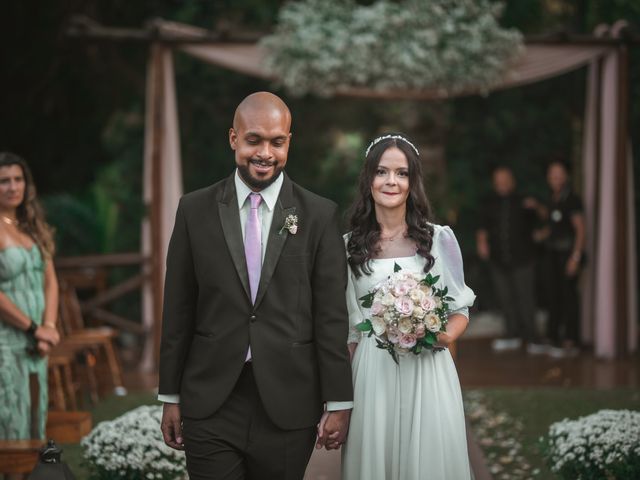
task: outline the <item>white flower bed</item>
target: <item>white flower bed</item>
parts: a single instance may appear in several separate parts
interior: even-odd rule
[[[162,406],[141,406],[113,420],[99,423],[81,442],[86,460],[92,472],[92,478],[103,480],[121,479],[134,480],[178,480],[186,477],[186,463],[184,453],[170,448],[164,444],[160,427],[162,412]]]
[[[451,93],[468,89],[483,90],[499,81],[509,63],[515,59],[522,50],[522,37],[518,30],[501,28],[496,19],[502,6],[488,0],[407,0],[400,2],[379,0],[369,6],[358,6],[354,0],[303,0],[286,3],[280,11],[276,31],[261,42],[267,51],[266,65],[292,94],[316,93],[322,95],[330,95],[337,90],[349,87],[365,87],[377,89],[433,89]]]
[[[627,410],[602,410],[594,414],[574,420],[564,420],[550,425],[547,441],[547,455],[552,471],[559,474],[561,478],[574,480],[585,479],[640,479],[640,412]]]

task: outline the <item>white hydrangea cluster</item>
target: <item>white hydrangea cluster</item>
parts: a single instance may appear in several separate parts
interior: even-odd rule
[[[565,419],[550,426],[547,440],[548,446],[548,456],[552,470],[567,479],[604,478],[640,478],[640,412],[627,410],[602,410],[594,414],[573,420]]]
[[[81,442],[86,460],[89,464],[95,477],[102,480],[121,479],[178,480],[186,477],[186,460],[183,452],[174,450],[164,444],[160,428],[162,413],[162,406],[141,406],[113,420],[99,423]]]
[[[303,0],[287,3],[281,10],[275,32],[261,41],[267,52],[266,66],[291,93],[300,95],[310,92],[322,95],[331,95],[337,90],[352,87],[365,87],[377,90],[398,89],[422,90],[431,89],[451,93],[466,90],[484,90],[498,82],[508,66],[522,51],[522,36],[517,30],[501,28],[497,21],[502,5],[486,0],[407,0],[399,2],[379,0],[369,6],[358,6],[354,0]]]

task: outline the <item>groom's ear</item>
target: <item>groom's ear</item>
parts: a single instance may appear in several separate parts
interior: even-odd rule
[[[230,128],[229,133],[229,141],[231,149],[235,151],[237,148],[238,136],[234,129],[235,128]]]

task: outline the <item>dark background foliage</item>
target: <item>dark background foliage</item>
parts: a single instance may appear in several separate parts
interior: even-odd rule
[[[62,0],[55,2],[13,1],[3,6],[0,29],[3,73],[0,77],[0,93],[5,112],[0,118],[0,150],[11,150],[25,157],[31,164],[51,222],[57,227],[60,254],[91,253],[138,250],[139,222],[143,212],[141,193],[145,74],[148,44],[91,42],[69,39],[64,33],[70,16],[81,13],[105,25],[138,28],[156,16],[219,30],[268,32],[275,22],[281,1],[269,0],[157,0],[134,2],[123,0]],[[494,93],[486,97],[465,97],[446,102],[388,102],[348,99],[290,98],[285,92],[277,91],[290,105],[295,120],[288,173],[300,183],[347,206],[352,196],[364,148],[372,136],[386,129],[406,131],[426,153],[427,185],[440,221],[455,224],[465,253],[473,252],[473,220],[479,202],[488,191],[490,169],[498,163],[513,166],[521,191],[544,197],[544,166],[551,157],[562,156],[579,168],[585,79],[585,69],[526,87]],[[175,57],[185,191],[202,187],[230,173],[234,161],[228,147],[227,134],[236,104],[247,94],[260,89],[274,89],[269,83],[210,66],[177,53]],[[632,1],[509,0],[506,4],[501,23],[530,34],[563,30],[587,34],[598,24],[624,18],[634,25],[640,24],[640,3]],[[640,48],[631,49],[631,129],[636,157],[640,147],[637,133],[640,122]]]

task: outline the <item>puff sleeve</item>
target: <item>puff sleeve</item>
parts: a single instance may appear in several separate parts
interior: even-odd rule
[[[448,295],[454,299],[449,305],[452,312],[462,314],[469,318],[469,309],[473,304],[476,296],[472,290],[466,285],[464,280],[463,263],[461,252],[456,238],[452,230],[447,226],[442,226],[434,225],[434,247],[432,251],[436,261],[440,263],[441,275],[442,284],[447,286],[448,290]]]

